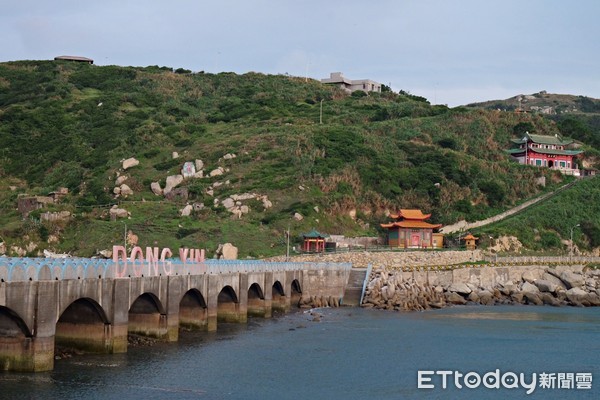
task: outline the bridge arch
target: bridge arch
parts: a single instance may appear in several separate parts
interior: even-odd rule
[[[145,292],[138,296],[133,302],[130,307],[128,315],[128,333],[132,334],[158,338],[165,338],[168,332],[166,311],[163,305],[156,295],[149,292]]]
[[[8,371],[27,370],[31,368],[28,365],[27,356],[31,347],[32,334],[23,319],[15,312],[9,308],[0,305],[0,371]]]
[[[217,322],[240,322],[240,306],[239,299],[233,287],[226,285],[221,290],[217,298]]]
[[[267,317],[270,315],[269,310],[267,310],[267,307],[264,294],[262,289],[260,285],[256,282],[249,286],[248,292],[247,307],[247,312],[248,316]]]
[[[68,305],[61,314],[56,322],[55,335],[55,353],[67,349],[74,349],[87,352],[100,353],[112,352],[112,334],[111,325],[102,307],[94,300],[90,298],[79,298]]]
[[[206,301],[201,292],[197,289],[189,289],[183,296],[179,305],[179,324],[180,328],[193,330],[194,329],[206,329],[208,325],[208,310]]]
[[[284,288],[280,281],[276,280],[273,284],[272,289],[272,307],[273,311],[285,312],[288,308],[285,294]]]
[[[5,338],[18,338],[31,337],[32,334],[26,323],[24,321],[18,314],[9,308],[4,306],[0,306],[0,339]]]
[[[291,284],[290,291],[291,302],[291,306],[298,307],[302,296],[302,289],[300,283],[298,279],[294,279]]]

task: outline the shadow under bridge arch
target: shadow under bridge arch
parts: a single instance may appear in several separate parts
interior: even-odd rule
[[[88,298],[81,298],[72,302],[61,314],[56,324],[55,339],[55,351],[59,356],[64,351],[68,352],[74,349],[80,351],[96,353],[111,353],[115,352],[113,327],[108,319],[104,310],[95,300]]]
[[[217,322],[245,322],[246,318],[246,312],[242,314],[239,299],[235,291],[231,286],[228,285],[223,287],[219,294],[217,299],[218,303],[217,310]]]

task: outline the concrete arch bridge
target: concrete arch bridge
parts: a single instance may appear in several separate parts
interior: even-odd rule
[[[87,259],[0,258],[0,371],[45,371],[53,369],[55,346],[64,346],[89,352],[106,353],[127,352],[127,337],[129,333],[149,336],[168,341],[177,341],[180,326],[215,331],[220,322],[246,323],[248,316],[270,317],[274,311],[288,311],[301,297],[320,296],[342,299],[351,269],[351,264],[303,262],[224,261],[218,260],[183,262],[179,260],[153,261],[122,261]]]

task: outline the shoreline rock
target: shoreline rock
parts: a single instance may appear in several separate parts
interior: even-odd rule
[[[488,305],[508,305],[512,304],[562,306],[600,306],[600,275],[594,270],[566,270],[558,272],[549,268],[543,269],[535,274],[524,273],[519,279],[502,283],[481,286],[468,282],[458,281],[440,285],[432,285],[428,282],[421,282],[413,276],[407,276],[400,270],[388,268],[374,268],[369,278],[361,307],[401,311],[421,311],[433,308],[440,308],[457,305],[475,304]],[[560,275],[560,284],[547,278]],[[546,279],[536,278],[537,274]],[[567,291],[565,287],[570,287]]]

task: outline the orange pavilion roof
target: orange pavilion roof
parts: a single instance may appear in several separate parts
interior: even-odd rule
[[[390,217],[396,219],[403,218],[409,220],[418,220],[422,221],[430,217],[432,215],[430,214],[423,214],[421,210],[417,209],[400,209],[400,211],[396,214],[391,214]]]
[[[477,240],[478,238],[473,236],[473,235],[469,233],[469,234],[464,237],[463,236],[463,240]]]
[[[402,228],[417,229],[437,229],[441,227],[441,224],[431,224],[423,221],[409,220],[402,220],[402,221],[387,223],[389,224],[381,224],[381,227],[386,228],[398,227]]]

